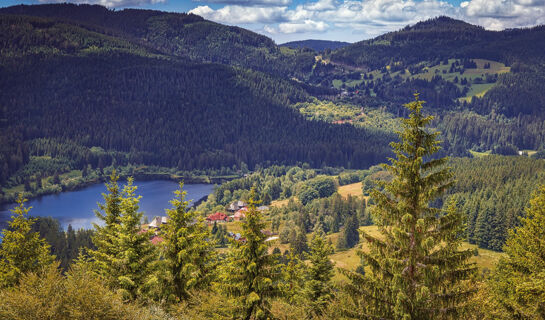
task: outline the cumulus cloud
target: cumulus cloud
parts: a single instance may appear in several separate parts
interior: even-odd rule
[[[545,0],[472,0],[463,2],[460,5],[463,11],[463,18],[468,21],[484,26],[486,28],[494,30],[501,30],[507,28],[521,27],[545,24]]]
[[[210,20],[230,24],[266,23],[273,23],[285,21],[285,17],[286,7],[245,7],[243,6],[229,5],[222,8],[215,10],[207,6],[199,6],[189,12],[203,17]]]
[[[261,6],[265,7],[270,6],[286,6],[290,4],[292,0],[193,0],[196,2],[202,2],[218,4],[240,5],[241,6]]]
[[[53,2],[60,3],[65,3],[88,4],[96,4],[111,8],[128,7],[147,5],[154,4],[164,3],[168,0],[52,0],[39,0],[39,2],[44,3],[49,3]]]
[[[208,0],[213,2],[238,3],[228,4],[221,8],[213,9],[206,5],[200,6],[190,11],[211,20],[231,24],[260,24],[259,30],[271,34],[315,33],[335,30],[337,33],[343,30],[361,36],[358,40],[371,37],[431,18],[444,15],[463,20],[495,30],[515,27],[532,26],[538,24],[545,24],[545,0],[469,0],[462,2],[459,6],[455,6],[444,0],[309,0],[293,7],[281,4],[290,0]],[[244,1],[248,3],[243,5]]]

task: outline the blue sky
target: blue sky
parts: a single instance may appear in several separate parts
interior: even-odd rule
[[[321,39],[354,42],[374,37],[383,33],[396,30],[419,21],[438,16],[445,15],[479,25],[492,30],[501,30],[506,28],[525,27],[545,24],[545,0],[58,0],[2,0],[1,6],[63,2],[100,4],[114,9],[131,8],[143,8],[179,12],[191,12],[220,23],[240,26],[271,37],[278,43],[306,39]]]

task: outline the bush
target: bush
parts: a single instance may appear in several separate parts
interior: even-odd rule
[[[0,291],[0,319],[57,319],[61,320],[96,319],[112,320],[123,319],[131,320],[142,319],[153,319],[149,311],[133,304],[124,304],[120,296],[108,289],[100,278],[89,270],[85,264],[74,265],[65,278],[61,273],[56,263],[36,273],[30,273],[23,275],[18,285]]]

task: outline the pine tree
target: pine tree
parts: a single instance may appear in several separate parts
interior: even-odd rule
[[[354,247],[359,241],[359,233],[358,229],[359,225],[358,220],[356,214],[352,214],[354,215],[348,217],[340,235],[337,244],[337,249],[348,249]]]
[[[430,132],[425,128],[434,117],[422,115],[422,102],[416,93],[414,102],[405,105],[410,111],[410,117],[402,120],[403,130],[397,133],[402,141],[391,143],[397,158],[390,160],[391,164],[382,166],[394,176],[392,182],[380,181],[379,186],[384,187],[382,191],[376,189],[372,191],[372,197],[375,201],[374,213],[381,236],[374,237],[366,233],[362,233],[369,246],[369,252],[359,252],[371,268],[364,277],[353,272],[342,271],[353,281],[346,287],[361,308],[357,310],[347,310],[348,315],[359,318],[404,319],[442,319],[455,318],[463,312],[464,303],[472,292],[465,282],[475,271],[475,267],[467,261],[473,255],[471,250],[460,251],[461,237],[464,231],[463,219],[452,200],[445,210],[429,207],[430,202],[440,196],[453,184],[450,170],[444,167],[447,158],[432,159],[431,156],[439,150],[438,132]]]
[[[104,226],[95,225],[96,232],[93,238],[93,242],[97,249],[89,251],[95,270],[106,279],[111,287],[120,291],[126,299],[133,300],[141,293],[151,272],[150,267],[155,257],[154,248],[149,240],[150,232],[142,232],[140,223],[143,214],[139,210],[139,203],[140,197],[135,196],[136,186],[133,186],[133,179],[129,178],[121,193],[117,184],[118,177],[114,171],[111,176],[111,182],[106,186],[111,193],[103,195],[106,203],[99,206],[105,213],[97,212],[97,216],[105,222]]]
[[[105,184],[109,193],[102,193],[105,203],[103,204],[98,204],[100,211],[96,210],[95,214],[103,223],[103,225],[93,224],[95,231],[92,241],[97,250],[90,250],[89,254],[92,259],[96,271],[106,278],[112,276],[109,272],[113,264],[113,259],[119,249],[113,244],[117,236],[118,226],[120,222],[121,212],[120,204],[122,199],[120,190],[117,182],[119,178],[114,169],[110,177],[110,182]],[[110,279],[111,283],[114,281]]]
[[[304,273],[305,267],[304,262],[300,260],[300,255],[296,253],[292,248],[288,253],[287,249],[284,255],[285,265],[282,269],[282,280],[281,289],[283,297],[290,303],[299,303],[302,297],[301,292],[304,287]]]
[[[163,251],[162,254],[166,263],[167,277],[171,291],[177,299],[188,299],[190,288],[200,287],[204,284],[210,283],[210,279],[213,274],[213,245],[210,240],[210,234],[207,228],[197,212],[187,210],[188,203],[185,199],[187,192],[183,190],[183,182],[180,182],[180,188],[174,192],[176,196],[171,202],[173,208],[166,210],[169,219],[162,234],[164,239],[162,247]]]
[[[50,247],[45,240],[40,238],[38,232],[32,232],[32,224],[37,220],[28,217],[28,213],[31,207],[26,208],[24,204],[27,200],[23,198],[23,194],[19,194],[17,201],[18,206],[11,210],[13,214],[11,219],[8,223],[8,229],[3,229],[3,235],[2,242],[0,246],[0,287],[10,286],[15,285],[23,274],[30,272],[36,272],[52,263],[55,257],[50,254]]]
[[[150,241],[150,232],[143,232],[140,224],[143,214],[139,209],[139,201],[141,197],[135,195],[137,187],[133,185],[133,179],[129,178],[122,192],[122,197],[120,205],[121,214],[118,225],[114,228],[116,237],[112,240],[117,252],[113,257],[110,274],[114,275],[116,280],[115,287],[119,287],[125,298],[133,300],[140,294],[151,273],[151,264],[156,258],[155,249]]]
[[[521,219],[521,225],[514,230],[510,230],[504,250],[508,257],[500,260],[491,283],[493,294],[503,307],[507,310],[508,318],[517,319],[545,319],[545,196],[545,186],[540,186],[530,201],[530,206],[527,210],[527,216]]]
[[[233,247],[227,260],[223,266],[221,277],[220,288],[225,294],[235,300],[234,318],[240,318],[245,320],[256,319],[266,319],[271,317],[270,310],[270,299],[279,296],[281,292],[279,288],[280,272],[278,262],[274,255],[268,253],[268,244],[265,240],[266,236],[260,231],[265,228],[265,224],[262,220],[261,214],[256,208],[255,189],[252,189],[246,216],[246,221],[242,226],[242,236],[245,241],[234,242]]]
[[[333,288],[331,280],[334,273],[334,265],[328,256],[333,253],[333,249],[325,238],[323,233],[319,233],[314,235],[311,243],[309,256],[310,264],[307,271],[307,277],[304,292],[303,292],[306,299],[310,315],[317,316],[321,315],[333,297]]]

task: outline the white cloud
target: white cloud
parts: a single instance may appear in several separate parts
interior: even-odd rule
[[[463,17],[467,21],[481,25],[488,29],[497,30],[508,28],[531,26],[541,24],[545,24],[545,0],[473,0],[460,3],[463,11]]]
[[[238,5],[243,6],[261,6],[265,7],[270,6],[286,6],[290,4],[292,0],[193,0],[196,2],[210,3],[221,4]]]
[[[203,17],[210,20],[230,24],[267,23],[285,21],[285,15],[286,7],[254,7],[234,6],[229,5],[222,8],[215,10],[207,6],[199,6],[189,12]]]
[[[276,5],[288,0],[209,0],[213,1],[247,1],[253,5],[227,5],[218,9],[213,9],[208,6],[201,6],[189,11],[214,21],[231,24],[245,24],[250,25],[256,30],[277,35],[302,33],[345,32],[356,36],[349,36],[355,40],[370,38],[391,31],[431,18],[444,15],[463,20],[495,30],[515,27],[532,26],[538,24],[545,24],[545,0],[468,0],[455,7],[445,0],[309,0],[294,7]],[[263,4],[256,7],[257,1],[275,3],[269,5]]]
[[[279,32],[286,34],[296,33],[319,32],[325,32],[328,27],[328,25],[322,21],[305,20],[304,22],[300,23],[279,23],[278,28]]]
[[[49,3],[53,2],[60,3],[66,3],[87,4],[96,4],[111,8],[130,7],[154,4],[164,3],[168,0],[39,0],[40,3]]]

